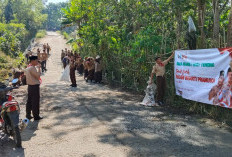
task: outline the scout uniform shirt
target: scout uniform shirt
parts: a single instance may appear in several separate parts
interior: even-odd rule
[[[95,72],[99,72],[102,71],[102,68],[100,63],[96,62],[95,63]]]
[[[39,82],[38,77],[40,77],[40,73],[38,72],[37,71],[35,67],[33,66],[29,66],[25,71],[26,77],[26,81],[28,85],[39,85],[40,84],[40,80]]]
[[[155,74],[157,75],[155,76],[164,76],[165,72],[165,67],[168,63],[168,61],[166,60],[164,61],[160,64],[156,63],[157,64],[153,66],[153,68],[152,73]]]

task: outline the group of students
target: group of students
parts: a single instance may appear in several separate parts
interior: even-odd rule
[[[69,86],[76,87],[77,87],[75,73],[76,70],[81,75],[85,74],[84,75],[84,79],[88,82],[90,81],[96,83],[101,83],[102,79],[102,71],[101,60],[100,56],[98,56],[94,59],[93,57],[86,57],[83,59],[80,55],[80,54],[75,51],[69,50],[66,47],[65,50],[62,50],[61,55],[61,60],[63,64],[63,67],[64,69],[69,68],[70,70],[69,75],[70,73],[70,77],[72,84]]]

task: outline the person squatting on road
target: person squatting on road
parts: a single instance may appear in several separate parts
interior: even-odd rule
[[[159,105],[163,105],[164,103],[165,88],[166,84],[165,79],[165,67],[168,63],[173,57],[174,55],[174,51],[171,56],[166,60],[162,61],[161,57],[158,57],[155,59],[156,63],[153,67],[152,74],[151,72],[151,77],[150,84],[152,84],[153,78],[155,74],[156,76],[156,81],[157,89],[156,96],[156,100],[158,104]]]
[[[31,56],[29,57],[30,63],[26,70],[25,71],[26,77],[26,81],[28,85],[28,97],[26,107],[26,116],[28,119],[32,119],[34,116],[34,120],[39,120],[43,118],[41,117],[40,116],[40,84],[41,66],[38,62],[38,57],[36,56]],[[32,110],[33,117],[31,116],[31,112]]]

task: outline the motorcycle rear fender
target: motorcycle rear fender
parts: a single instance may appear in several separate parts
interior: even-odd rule
[[[14,111],[12,112],[8,112],[6,113],[9,117],[11,121],[11,125],[12,124],[14,128],[19,125],[19,112],[18,111]]]

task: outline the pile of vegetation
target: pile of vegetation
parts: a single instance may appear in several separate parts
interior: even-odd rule
[[[232,46],[232,2],[225,0],[206,0],[188,1],[188,3],[184,0],[173,1],[167,0],[157,1],[143,0],[128,0],[108,1],[100,0],[96,1],[92,0],[70,0],[69,6],[63,10],[64,14],[63,27],[77,26],[76,35],[71,41],[74,48],[78,50],[83,56],[94,56],[98,55],[102,56],[103,62],[105,69],[106,76],[109,82],[114,83],[118,82],[121,86],[133,89],[137,91],[143,91],[147,85],[147,81],[154,63],[155,56],[168,57],[169,53],[177,49],[189,49],[186,39],[186,34],[188,30],[188,18],[191,16],[196,26],[197,48],[207,48]],[[170,63],[167,68],[167,84],[168,90],[166,99],[168,103],[176,107],[184,108],[196,112],[209,115],[215,118],[219,118],[231,119],[231,111],[226,109],[198,103],[185,100],[175,95],[174,80],[174,67]]]

